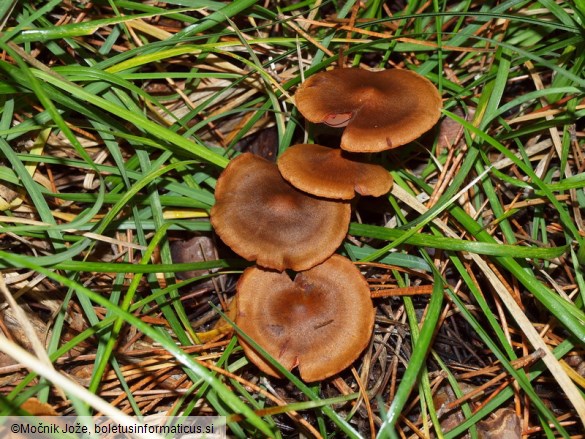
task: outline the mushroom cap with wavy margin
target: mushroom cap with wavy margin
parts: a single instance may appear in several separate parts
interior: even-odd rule
[[[299,271],[313,267],[331,256],[341,244],[347,233],[349,227],[351,208],[347,202],[319,198],[305,193],[295,188],[283,179],[275,164],[250,153],[245,153],[232,160],[219,177],[215,191],[216,202],[211,210],[210,217],[211,223],[219,237],[239,255],[264,267],[280,271],[287,269]]]
[[[298,367],[301,378],[308,382],[322,380],[336,374],[349,366],[367,346],[373,330],[375,312],[370,296],[370,292],[367,282],[358,269],[350,260],[336,254],[324,262],[306,271],[297,273],[293,281],[286,272],[279,273],[252,266],[245,270],[237,285],[236,301],[237,311],[236,323],[240,329],[288,370]],[[280,373],[239,335],[239,340],[248,358],[265,373],[279,377]]]
[[[391,69],[374,72],[362,69],[342,68],[318,73],[310,77],[300,86],[295,95],[296,106],[306,119],[314,123],[324,123],[334,126],[346,126],[341,139],[341,149],[353,152],[377,152],[401,146],[414,140],[433,127],[439,119],[442,102],[440,94],[434,84],[426,78],[412,71],[397,69]]]
[[[303,191],[321,197],[337,199],[353,199],[356,193],[378,197],[387,193],[391,188],[393,179],[387,170],[379,165],[365,162],[354,154],[349,154],[345,151],[314,144],[300,144],[289,147],[278,159],[277,164],[281,174],[290,184]]]

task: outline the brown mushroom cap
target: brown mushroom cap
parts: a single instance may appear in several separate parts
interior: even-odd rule
[[[282,178],[276,165],[262,158],[249,153],[245,153],[232,160],[218,179],[215,191],[216,202],[211,211],[210,220],[220,238],[238,254],[248,260],[256,261],[258,265],[277,270],[292,269],[298,271],[305,270],[319,264],[333,254],[345,237],[349,226],[351,207],[347,202],[322,199],[305,193],[293,187]]]
[[[412,71],[396,69],[373,72],[361,69],[351,69],[347,68],[322,72],[309,77],[299,88],[295,95],[296,106],[308,121],[316,123],[325,123],[335,126],[347,126],[342,135],[341,148],[353,152],[376,152],[400,146],[413,141],[431,128],[439,119],[442,103],[440,94],[431,81]]]
[[[335,374],[349,366],[366,347],[372,333],[375,315],[367,282],[352,262],[339,255],[334,255],[329,259],[311,269],[297,274],[294,281],[285,273],[273,272],[254,267],[247,268],[237,284],[237,311],[236,324],[250,337],[288,370],[298,366],[301,377],[306,381],[322,380]],[[247,357],[265,373],[279,377],[278,372],[251,347],[243,338],[238,337]]]
[[[300,190],[317,196],[338,199],[353,199],[356,192],[362,195],[381,196],[388,192],[392,185],[392,176],[381,166],[375,164],[362,162],[355,157],[339,149],[335,149],[313,144],[299,144],[288,148],[279,158],[277,164],[280,172],[284,179]]]

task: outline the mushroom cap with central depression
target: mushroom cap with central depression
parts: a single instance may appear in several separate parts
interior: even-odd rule
[[[432,82],[417,73],[408,70],[392,69],[374,72],[362,69],[344,68],[318,73],[310,77],[300,86],[295,95],[296,106],[306,119],[314,123],[323,123],[338,127],[346,126],[341,139],[341,149],[353,152],[378,152],[403,145],[414,140],[433,127],[439,118],[442,105],[441,96]]]
[[[236,323],[241,330],[288,370],[298,367],[300,375],[305,381],[315,381],[327,378],[347,368],[367,346],[372,333],[375,314],[367,282],[355,265],[349,260],[335,253],[331,258],[309,270],[295,274],[294,282],[286,272],[279,273],[252,267],[245,270],[237,285],[237,312]],[[279,372],[252,347],[243,337],[239,336],[239,340],[248,358],[266,374],[280,376]]]
[[[334,149],[314,144],[300,144],[289,147],[279,158],[277,164],[282,176],[294,186],[305,192],[322,197],[338,199],[353,199],[356,192],[362,195],[379,196],[386,194],[390,190],[393,181],[392,177],[384,167],[373,163],[368,163],[356,154],[351,154],[338,148]]]
[[[280,271],[287,269],[299,271],[308,269],[322,262],[331,256],[340,245],[347,234],[352,207],[346,202],[319,198],[305,193],[295,188],[283,179],[275,164],[250,153],[245,153],[232,160],[218,179],[215,191],[216,202],[211,211],[210,220],[218,236],[239,255],[264,267]]]

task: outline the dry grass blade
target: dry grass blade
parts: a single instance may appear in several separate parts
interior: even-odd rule
[[[474,254],[469,255],[482,272],[490,281],[492,286],[522,331],[534,348],[540,350],[543,354],[543,360],[551,373],[557,381],[575,408],[584,426],[585,426],[585,402],[576,386],[551,351],[531,322],[526,316],[518,304],[511,295],[509,291],[485,260],[481,256]],[[393,188],[393,194],[406,203],[421,213],[424,214],[428,209],[412,196],[401,189]],[[435,220],[434,223],[441,228],[446,235],[454,237],[458,235],[441,221]]]
[[[51,368],[47,368],[42,362],[11,341],[0,335],[0,351],[4,352],[26,367],[60,387],[63,391],[74,395],[81,400],[86,402],[98,411],[115,420],[120,424],[126,426],[134,426],[138,425],[135,419],[114,408],[111,404],[97,396],[78,384]],[[139,437],[160,438],[160,435],[144,434],[138,434]]]

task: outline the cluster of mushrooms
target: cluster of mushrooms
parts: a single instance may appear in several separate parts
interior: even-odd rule
[[[309,382],[325,379],[347,368],[367,346],[373,330],[375,313],[367,280],[349,259],[335,253],[347,234],[351,213],[351,200],[357,195],[382,196],[391,189],[392,177],[382,166],[366,162],[367,153],[378,152],[409,143],[430,129],[438,120],[442,103],[438,91],[429,80],[411,71],[395,69],[373,72],[361,69],[342,68],[314,74],[301,85],[295,95],[296,106],[308,121],[344,128],[339,150],[313,144],[292,145],[273,163],[250,153],[244,153],[232,160],[218,179],[215,192],[216,202],[211,211],[211,223],[221,239],[242,257],[257,264],[246,269],[238,282],[236,290],[237,326],[288,370],[298,367],[301,378]],[[278,377],[280,373],[241,336],[239,341],[247,357],[265,373]],[[290,272],[296,273],[291,280]]]

